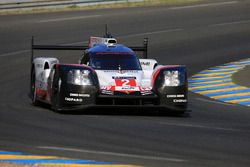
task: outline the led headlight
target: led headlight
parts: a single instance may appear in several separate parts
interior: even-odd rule
[[[67,82],[75,85],[92,85],[91,80],[89,76],[90,72],[91,71],[87,70],[73,69],[75,70],[70,70],[68,73],[67,78]]]
[[[179,72],[180,71],[164,71],[164,78],[163,85],[166,86],[178,86],[180,85]]]

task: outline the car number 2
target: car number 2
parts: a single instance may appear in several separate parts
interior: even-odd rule
[[[129,79],[117,79],[115,80],[116,86],[136,86],[136,82],[133,78],[133,80]]]

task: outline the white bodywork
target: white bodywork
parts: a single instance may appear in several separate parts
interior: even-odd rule
[[[97,74],[101,90],[108,91],[132,92],[137,91],[143,91],[152,89],[152,82],[153,74],[157,65],[157,61],[153,59],[139,59],[142,69],[143,70],[95,70]],[[58,64],[59,60],[55,58],[42,57],[38,58],[34,58],[33,62],[35,69],[36,81],[35,83],[36,89],[40,89],[46,91],[47,91],[47,82],[51,72],[51,68],[52,68],[54,64]],[[89,48],[93,47],[97,44],[101,43],[110,46],[114,46],[117,44],[117,40],[113,38],[90,37],[89,44]]]
[[[96,70],[96,72],[98,76],[100,86],[100,90],[109,91],[132,92],[137,91],[151,90],[152,88],[151,82],[153,77],[154,69],[157,64],[156,60],[152,59],[141,59],[140,62],[143,70]]]
[[[93,47],[97,44],[104,44],[109,46],[113,46],[117,44],[117,40],[114,38],[108,38],[94,37],[90,37],[89,42],[89,48]]]
[[[185,66],[173,65],[163,66],[158,64],[155,59],[138,59],[132,48],[136,51],[143,51],[145,57],[147,57],[147,40],[143,47],[133,47],[129,48],[123,45],[118,45],[115,38],[109,38],[91,37],[89,43],[89,48],[84,53],[78,64],[59,64],[59,60],[56,58],[42,57],[34,58],[32,53],[31,82],[30,86],[32,103],[35,105],[40,104],[36,102],[43,102],[51,105],[54,110],[57,111],[72,109],[85,109],[90,108],[96,105],[119,106],[157,107],[171,109],[175,108],[179,110],[183,109],[186,110],[187,98],[186,70]],[[32,44],[32,49],[57,50],[65,49],[74,50],[82,50],[88,48],[88,46],[75,46],[71,47],[61,46],[41,46]],[[103,66],[97,66],[100,61]]]
[[[47,84],[48,78],[50,74],[52,68],[54,64],[58,64],[59,62],[59,60],[55,58],[41,57],[37,58],[36,57],[33,61],[34,68],[35,72],[35,76],[36,80],[35,81],[35,85],[36,89],[47,90]]]
[[[153,76],[154,69],[157,64],[157,61],[153,59],[140,59],[141,67],[142,65],[142,70],[120,70],[122,71],[116,70],[95,70],[97,74],[99,81],[101,91],[102,90],[115,91],[119,91],[123,92],[127,91],[131,92],[136,91],[150,90],[152,88],[151,81]],[[39,57],[41,58],[35,58],[33,62],[35,69],[36,80],[35,85],[36,85],[36,89],[47,91],[47,85],[48,77],[50,76],[51,68],[52,68],[54,64],[58,64],[59,60],[55,58]]]
[[[155,66],[157,65],[157,61],[153,59],[140,59],[142,70],[137,71],[135,70],[96,70],[98,77],[100,85],[100,88],[105,90],[120,91],[140,91],[142,87],[143,88],[151,88],[151,85],[152,75],[154,71]],[[112,38],[90,37],[89,43],[89,47],[93,47],[97,44],[104,44],[109,46],[113,46],[117,44],[117,39],[113,38]]]
[[[152,81],[153,74],[157,65],[158,65],[157,61],[154,59],[139,59],[143,72],[143,77],[142,75],[143,80],[143,84],[147,85],[151,85],[151,81]]]

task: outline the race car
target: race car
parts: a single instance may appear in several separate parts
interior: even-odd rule
[[[159,65],[155,59],[147,59],[148,41],[145,37],[143,46],[138,47],[136,46],[128,47],[122,44],[118,44],[116,39],[109,36],[104,37],[90,37],[89,46],[73,46],[51,45],[34,45],[34,41],[32,37],[31,72],[30,91],[32,102],[35,106],[40,103],[46,103],[50,105],[53,110],[57,112],[71,110],[86,110],[90,108],[100,107],[105,108],[105,107],[146,108],[153,108],[162,111],[174,111],[178,113],[184,113],[187,109],[187,74],[185,65]],[[53,57],[34,57],[34,50],[83,50],[83,55],[77,64],[61,64],[57,58]],[[143,52],[143,58],[139,58],[137,52]]]

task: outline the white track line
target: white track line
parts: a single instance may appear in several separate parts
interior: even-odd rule
[[[242,21],[228,22],[215,24],[209,25],[209,27],[213,27],[224,26],[232,25],[245,24],[250,23],[250,20],[242,20]]]
[[[126,38],[140,36],[152,35],[155,34],[168,33],[180,31],[184,30],[182,29],[179,28],[175,29],[169,29],[156,31],[141,33],[137,34],[133,34],[118,36],[118,38]],[[4,57],[16,55],[24,53],[27,53],[31,51],[29,50],[22,50],[18,51],[12,52],[0,54],[0,57]],[[70,43],[60,44],[63,45],[75,45],[89,42],[87,41],[82,41],[78,42]]]
[[[68,21],[74,20],[85,19],[99,17],[103,16],[101,15],[93,15],[91,16],[80,16],[64,18],[49,19],[43,20],[38,21],[38,23],[44,23],[53,22]]]
[[[115,156],[131,158],[141,159],[162,161],[179,162],[187,162],[187,160],[174,158],[162,157],[153,156],[141,155],[131,154],[119,153],[111,152],[97,151],[91,150],[79,149],[71,148],[61,147],[41,146],[36,147],[40,149],[54,150],[65,151],[74,152],[78,152],[90,154],[95,154],[106,155]]]
[[[22,50],[18,51],[12,52],[0,54],[0,57],[6,57],[16,55],[30,52],[30,50]]]
[[[186,6],[174,7],[168,8],[171,10],[175,10],[186,9],[199,8],[206,7],[215,6],[219,6],[230,5],[238,3],[238,1],[227,1],[225,2],[209,3],[205,4],[191,5]]]
[[[167,122],[159,122],[159,124],[171,126],[183,127],[188,128],[195,128],[206,129],[217,130],[224,131],[239,132],[250,132],[247,130],[235,129],[231,128],[215,127],[202,125],[198,125],[186,123],[181,123],[179,124]]]
[[[174,32],[183,31],[183,29],[179,28],[175,28],[177,29],[170,29],[155,31],[142,33],[134,34],[129,35],[119,36],[119,38],[132,37],[141,36],[152,35],[156,34],[167,33]]]

